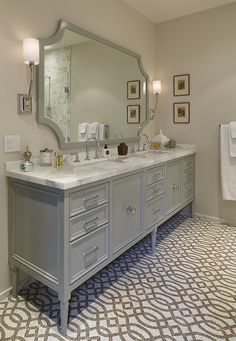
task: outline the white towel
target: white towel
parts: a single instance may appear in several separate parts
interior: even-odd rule
[[[87,140],[88,133],[87,135],[88,127],[88,123],[85,122],[78,125],[78,142],[83,142]]]
[[[88,123],[86,122],[82,122],[84,123],[79,124],[79,131],[81,134],[85,134],[87,130]]]
[[[236,122],[230,122],[231,137],[234,138],[236,138]]]
[[[105,125],[103,124],[99,124],[99,128],[98,135],[99,140],[104,140],[105,136]]]
[[[88,138],[89,138],[93,137],[98,138],[98,132],[99,122],[93,122],[89,124],[88,125]]]
[[[220,144],[221,166],[221,178],[222,192],[222,196],[224,200],[236,200],[236,158],[234,158],[230,157],[229,150],[229,143],[230,125],[221,125],[220,132]]]
[[[236,122],[230,122],[229,126],[230,126],[229,140],[229,144],[230,156],[232,157],[236,157]]]

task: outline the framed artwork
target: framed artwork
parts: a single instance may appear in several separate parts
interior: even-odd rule
[[[173,122],[176,123],[190,123],[190,103],[188,102],[183,102],[181,103],[173,103]]]
[[[127,123],[135,124],[136,123],[140,123],[140,105],[128,105],[127,108]]]
[[[127,84],[127,99],[139,99],[140,97],[140,82],[139,80],[136,80],[132,81],[128,81]]]
[[[189,74],[185,74],[183,75],[179,75],[173,76],[173,95],[176,96],[183,96],[190,95],[190,76]]]

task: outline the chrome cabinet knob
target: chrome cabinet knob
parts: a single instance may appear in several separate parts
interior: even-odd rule
[[[130,213],[135,214],[136,214],[136,208],[133,206],[131,206],[129,205],[126,210],[128,214],[129,213],[130,215]]]

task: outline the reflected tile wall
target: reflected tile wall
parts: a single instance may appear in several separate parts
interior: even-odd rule
[[[45,101],[44,100],[45,106],[44,111],[46,115],[54,121],[60,128],[62,132],[65,139],[70,138],[70,130],[68,129],[68,125],[70,118],[70,87],[71,79],[70,74],[71,49],[67,47],[65,48],[60,48],[55,50],[49,51],[45,54],[45,72],[44,87],[45,91],[44,95]]]

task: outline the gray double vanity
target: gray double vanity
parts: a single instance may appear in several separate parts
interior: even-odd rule
[[[172,150],[148,151],[133,153],[123,157],[113,155],[95,160],[76,162],[65,162],[63,168],[42,167],[35,161],[33,171],[25,173],[20,170],[20,162],[7,162],[7,170],[9,193],[9,233],[10,265],[12,273],[14,294],[17,292],[17,274],[20,269],[56,291],[59,295],[61,314],[61,331],[65,336],[68,322],[68,305],[72,291],[128,249],[147,235],[151,235],[150,251],[154,251],[157,227],[177,212],[186,207],[190,208],[194,198],[195,176],[195,150],[193,146],[178,145]],[[57,135],[61,149],[84,148],[84,142],[69,141],[76,133],[69,131],[68,120],[59,126],[52,115],[52,101],[45,103],[48,75],[44,76],[44,62],[39,72],[38,99],[38,121],[47,124],[53,129]],[[44,46],[51,45],[56,52],[56,41],[61,44],[57,49],[65,49],[64,39],[67,31],[70,44],[93,45],[92,39],[96,40],[96,44],[105,44],[107,48],[115,50],[117,46],[85,32],[83,40],[79,29],[62,22],[59,30],[54,37],[42,42],[41,55],[48,53]],[[126,113],[120,120],[125,127],[120,126],[116,132],[116,121],[105,122],[105,116],[98,118],[111,128],[109,144],[116,143],[115,134],[125,132],[127,143],[135,143],[139,125],[127,125]],[[142,92],[139,99],[140,113],[143,120],[148,119],[147,88],[146,93]],[[135,60],[140,67],[140,58],[129,51],[120,48],[115,52]],[[140,75],[134,74],[126,79],[139,79],[141,83],[147,83],[148,78],[139,67]],[[125,92],[123,102],[118,105],[126,107],[127,101]],[[72,118],[72,103],[70,115]],[[79,38],[75,35],[80,34]]]

